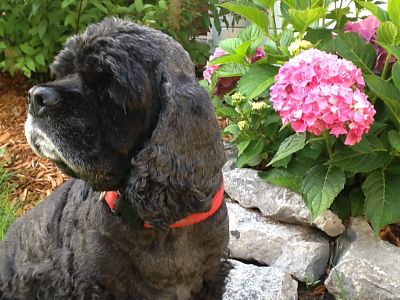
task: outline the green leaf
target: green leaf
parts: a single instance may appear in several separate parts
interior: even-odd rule
[[[360,188],[356,188],[349,193],[349,197],[351,208],[351,216],[354,217],[359,217],[364,215],[365,196],[364,196],[362,191]]]
[[[241,64],[224,64],[218,69],[217,70],[215,73],[217,77],[233,77],[242,76],[247,73],[250,68],[249,67],[249,66]]]
[[[91,3],[98,9],[102,12],[106,14],[108,14],[108,11],[106,7],[101,3],[99,2],[101,1],[95,0],[91,0],[90,3]]]
[[[377,41],[380,46],[384,48],[387,52],[393,55],[398,60],[400,60],[400,47],[387,44],[386,43]]]
[[[32,71],[36,71],[35,63],[31,57],[25,57],[25,62],[27,67]]]
[[[387,11],[390,19],[395,25],[396,23],[397,28],[400,28],[400,1],[398,0],[389,0],[388,2]]]
[[[245,57],[246,55],[247,50],[251,44],[251,41],[247,41],[243,43],[235,49],[236,54],[240,55],[241,57]]]
[[[350,148],[345,148],[340,151],[335,152],[332,159],[329,163],[339,167],[346,171],[355,173],[366,172],[370,172],[379,168],[386,164],[391,158],[389,153],[383,151],[370,153],[359,152],[354,150]]]
[[[232,134],[232,138],[235,139],[236,139],[239,133],[240,133],[240,129],[237,124],[231,124],[229,125],[223,129],[224,134],[225,133],[229,133]]]
[[[238,115],[238,113],[233,108],[229,107],[221,107],[223,108],[218,108],[217,107],[216,112],[218,116],[227,117],[234,117]]]
[[[241,31],[239,32],[238,36],[243,42],[248,41],[250,41],[250,47],[249,45],[250,51],[249,56],[252,56],[255,52],[257,48],[262,42],[263,38],[264,40],[264,35],[261,29],[257,26],[253,24],[252,25],[245,28]]]
[[[35,60],[39,65],[46,66],[45,60],[44,57],[42,53],[40,53],[35,56]]]
[[[31,47],[28,43],[24,43],[20,45],[20,49],[26,54],[30,55],[34,55],[36,53],[35,49]]]
[[[400,191],[400,175],[388,173],[383,170],[378,170],[368,175],[362,187],[366,199],[365,208],[365,212],[375,232],[378,233],[383,226],[388,224],[400,221],[400,203],[399,199]]]
[[[76,22],[76,17],[75,13],[71,13],[67,15],[64,21],[64,26],[68,26],[69,25],[73,28],[75,29],[76,28],[77,20]]]
[[[294,174],[288,170],[287,169],[279,168],[275,168],[269,171],[260,173],[260,177],[269,182],[273,184],[287,188],[296,192],[300,192],[300,189],[302,177]]]
[[[38,28],[38,33],[40,38],[44,38],[43,37],[46,32],[47,28],[47,21],[44,19],[39,23]]]
[[[6,47],[8,46],[4,43],[6,42],[0,41],[0,50],[8,48]]]
[[[377,30],[376,35],[376,40],[382,42],[390,44],[394,44],[396,39],[397,33],[398,32],[395,24],[389,21],[388,21],[381,23]]]
[[[341,169],[331,165],[326,168],[324,165],[314,165],[306,174],[302,181],[301,186],[303,197],[307,206],[311,210],[313,218],[314,219],[320,214],[329,208],[337,195],[343,190],[346,179],[344,173]]]
[[[245,41],[259,40],[259,39],[264,37],[264,35],[261,29],[257,26],[253,24],[252,25],[245,28],[239,32],[238,37],[238,38],[244,42]]]
[[[304,38],[316,46],[316,48],[323,50],[326,45],[332,41],[332,30],[318,28],[320,29],[309,29],[306,34]]]
[[[265,8],[272,8],[274,4],[277,1],[275,0],[254,0],[254,4],[255,3]]]
[[[398,152],[400,152],[400,132],[398,131],[392,130],[388,132],[388,138],[390,143],[393,148],[394,149]]]
[[[294,134],[288,137],[283,141],[279,147],[277,152],[272,159],[267,165],[271,165],[276,162],[304,148],[305,144],[306,134],[302,133],[300,134]]]
[[[223,3],[218,5],[233,12],[249,20],[258,26],[266,33],[268,32],[269,24],[268,19],[265,13],[261,10],[255,7],[244,4],[235,3],[231,3],[227,2],[228,3]]]
[[[254,166],[258,165],[262,160],[262,156],[261,156],[264,146],[264,141],[260,139],[260,140],[255,141],[251,141],[249,145],[245,148],[242,154],[238,157],[237,162],[237,166],[240,167],[244,167],[245,165]]]
[[[388,15],[386,11],[379,7],[375,4],[371,2],[361,1],[356,1],[359,5],[368,10],[374,15],[382,22],[384,22],[388,20]]]
[[[393,64],[392,69],[392,74],[393,82],[400,93],[400,62],[398,61],[397,61]]]
[[[365,72],[372,74],[373,73],[371,70],[374,65],[376,57],[376,53],[374,48],[371,44],[366,44],[364,40],[355,33],[351,32],[352,33],[343,33],[339,34],[333,42],[336,50],[340,56],[347,59],[351,61]]]
[[[241,155],[244,151],[249,145],[250,144],[250,140],[246,140],[241,142],[237,145],[238,153],[238,155]]]
[[[301,33],[304,33],[309,25],[310,25],[325,15],[325,11],[323,7],[319,7],[317,8],[309,9],[305,10],[289,9],[289,14],[294,28]]]
[[[389,111],[391,118],[396,126],[400,129],[400,93],[394,85],[377,76],[373,75],[364,75],[364,78],[369,88],[382,100]]]
[[[249,99],[255,98],[261,94],[271,86],[274,82],[274,78],[278,71],[276,67],[268,65],[253,65],[250,69],[238,82],[237,87],[238,91],[244,95]]]
[[[239,38],[231,38],[229,39],[225,39],[220,41],[218,45],[218,47],[219,47],[225,51],[232,54],[235,53],[235,49],[244,42]]]
[[[244,57],[235,53],[236,54],[230,54],[221,56],[212,60],[210,63],[210,65],[220,64],[235,63],[243,63],[244,61]]]

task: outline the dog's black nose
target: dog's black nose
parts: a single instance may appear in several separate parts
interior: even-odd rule
[[[28,108],[30,113],[34,116],[39,116],[43,115],[45,111],[48,107],[56,105],[61,100],[56,90],[50,87],[37,87],[35,86],[29,90],[28,101]]]

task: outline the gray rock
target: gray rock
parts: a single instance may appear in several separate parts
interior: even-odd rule
[[[234,267],[235,268],[230,271],[223,300],[297,300],[297,282],[291,278],[290,274],[281,269],[272,267],[259,267],[254,265],[246,264],[234,260],[230,260]]]
[[[250,169],[235,169],[224,172],[225,190],[228,195],[243,206],[249,208],[258,207],[263,215],[284,222],[299,224],[310,224],[311,214],[309,210],[305,205],[301,196],[287,189],[273,185],[260,178],[257,171]]]
[[[223,172],[227,172],[232,170],[236,168],[237,153],[237,149],[235,145],[230,143],[224,142],[225,154],[226,158],[226,162],[222,168]]]
[[[345,229],[345,227],[342,222],[342,221],[335,213],[330,210],[327,210],[316,218],[313,223],[316,227],[324,232],[328,235],[332,237],[335,237],[343,233]]]
[[[337,257],[334,261],[335,266],[331,271],[325,283],[330,293],[337,297],[344,299],[383,300],[396,299],[400,299],[400,248],[394,246],[381,240],[372,230],[367,222],[360,218],[353,218],[351,222],[342,238],[338,240]]]
[[[313,281],[319,278],[325,271],[329,257],[329,245],[328,241],[321,232],[310,227],[304,227],[299,225],[285,224],[263,217],[259,212],[246,209],[235,203],[227,203],[230,227],[230,237],[229,248],[231,257],[249,260],[253,259],[263,264],[284,269],[301,281],[311,280]]]

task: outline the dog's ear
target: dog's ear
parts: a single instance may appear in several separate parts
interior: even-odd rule
[[[136,208],[141,218],[156,227],[164,227],[194,212],[209,210],[211,203],[211,199],[221,184],[221,168],[224,162],[224,151],[220,136],[220,131],[210,99],[206,91],[199,85],[194,77],[183,73],[177,75],[166,72],[161,72],[159,94],[162,109],[155,129],[150,140],[145,146],[132,160],[132,169],[126,193],[127,197]]]

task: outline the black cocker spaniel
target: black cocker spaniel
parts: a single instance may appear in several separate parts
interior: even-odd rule
[[[226,275],[230,267],[224,260],[228,239],[228,219],[225,205],[219,203],[222,192],[222,177],[221,168],[224,162],[224,152],[219,129],[209,97],[196,81],[193,65],[188,55],[178,43],[163,33],[119,19],[113,18],[89,26],[85,32],[70,38],[51,67],[58,80],[33,87],[28,96],[28,114],[25,131],[29,143],[35,152],[51,160],[64,172],[73,177],[10,227],[4,240],[0,242],[0,299],[117,299],[156,300],[221,299]]]

